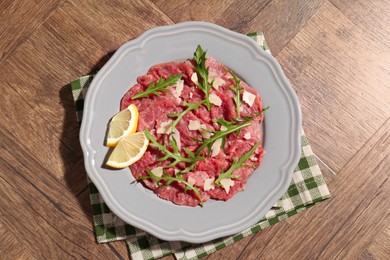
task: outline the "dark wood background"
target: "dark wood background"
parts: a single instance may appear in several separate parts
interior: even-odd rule
[[[153,27],[191,20],[209,21],[241,33],[263,31],[273,53],[279,61],[300,99],[303,115],[303,127],[317,156],[332,194],[331,199],[207,257],[211,259],[334,259],[390,259],[390,253],[390,2],[386,0],[329,0],[194,1],[133,0],[97,1],[56,0],[24,1],[0,0],[0,147],[0,255],[15,259],[60,259],[75,258],[102,259],[129,258],[124,241],[98,245],[94,238],[85,172],[69,82],[81,76],[96,72],[119,46]]]

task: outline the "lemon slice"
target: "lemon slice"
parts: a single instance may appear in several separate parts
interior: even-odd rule
[[[139,160],[143,155],[146,151],[149,143],[149,141],[143,132],[138,132],[136,133],[130,134],[124,137],[119,141],[107,160],[106,165],[115,168],[124,168],[129,166]]]
[[[132,104],[116,114],[111,120],[109,127],[106,141],[106,145],[110,147],[114,147],[118,142],[123,137],[136,132],[138,124],[139,113],[137,107],[133,104]]]

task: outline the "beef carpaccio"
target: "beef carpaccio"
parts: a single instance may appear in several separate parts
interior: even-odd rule
[[[148,131],[155,140],[173,154],[190,159],[174,161],[176,157],[170,156],[160,148],[150,144],[142,159],[130,166],[133,176],[154,192],[161,198],[179,205],[194,206],[201,205],[209,199],[228,200],[238,192],[244,190],[248,178],[261,163],[264,152],[261,143],[262,136],[259,125],[263,119],[262,103],[259,94],[214,58],[204,56],[204,63],[208,73],[207,83],[196,59],[158,64],[151,67],[146,74],[138,77],[137,82],[123,97],[121,101],[121,110],[133,103],[137,106],[139,113],[138,131]],[[144,91],[162,81],[179,74],[179,80],[171,86],[166,86],[164,91],[159,91],[144,97],[133,99],[135,95]],[[208,93],[209,107],[205,101],[207,97],[202,85],[209,85]]]

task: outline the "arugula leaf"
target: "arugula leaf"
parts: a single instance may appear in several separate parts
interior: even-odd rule
[[[172,167],[176,165],[180,162],[183,162],[193,164],[203,159],[203,157],[195,156],[191,156],[191,154],[187,154],[191,157],[183,157],[178,149],[176,141],[174,138],[170,140],[170,143],[173,148],[173,152],[167,149],[166,145],[165,144],[163,145],[156,141],[152,134],[146,129],[144,132],[146,137],[151,141],[150,145],[157,148],[166,155],[158,160],[160,161],[164,161],[169,159],[173,159],[174,161],[165,168],[169,168]]]
[[[221,173],[215,182],[217,185],[221,186],[220,181],[225,178],[237,178],[240,177],[236,175],[232,175],[233,172],[238,169],[245,166],[244,163],[245,162],[251,157],[253,153],[257,148],[260,144],[260,142],[258,142],[246,153],[239,158],[235,158],[230,168],[225,172]]]
[[[261,112],[262,113],[266,112],[270,107],[271,106],[266,106],[268,107],[263,108]]]
[[[161,187],[162,181],[165,181],[165,186],[169,186],[172,182],[176,182],[183,183],[185,186],[184,192],[190,190],[194,191],[195,195],[198,197],[200,206],[203,207],[203,201],[198,188],[195,186],[189,184],[181,175],[177,175],[176,177],[169,175],[163,168],[163,176],[159,177],[153,174],[151,170],[147,170],[147,172],[149,176],[141,176],[137,179],[151,179],[155,181],[156,181],[157,185]]]
[[[231,133],[233,133],[239,131],[245,127],[250,125],[253,123],[249,121],[245,122],[241,123],[243,124],[236,125],[230,124],[232,125],[226,125],[226,130],[217,131],[213,132],[214,134],[213,136],[207,139],[203,140],[203,144],[199,147],[195,153],[196,156],[199,156],[203,148],[207,147],[208,149],[208,156],[210,153],[213,142],[220,138],[226,138],[227,135]],[[222,139],[223,141],[224,143],[224,139]]]
[[[213,119],[213,122],[220,124],[220,125],[225,127],[228,130],[234,126],[240,125],[240,124],[249,122],[254,118],[262,114],[260,113],[262,112],[258,112],[253,115],[254,116],[249,116],[243,117],[239,119],[231,118],[232,121],[228,121],[222,118],[217,119]],[[222,147],[223,151],[225,149],[226,135],[222,137]],[[240,133],[242,129],[243,128],[240,128],[236,130],[236,135],[237,137]]]
[[[237,116],[238,120],[241,116],[240,115],[241,95],[241,93],[243,89],[243,88],[240,87],[240,83],[241,81],[236,75],[233,71],[226,68],[225,70],[233,77],[233,82],[234,80],[235,85],[230,86],[230,90],[231,88],[233,90],[235,94],[234,99],[236,107]]]
[[[147,89],[138,93],[132,97],[133,100],[139,98],[146,97],[149,95],[155,95],[159,96],[161,94],[157,91],[166,92],[170,91],[166,89],[166,87],[175,85],[180,79],[183,75],[184,74],[177,74],[172,76],[171,76],[164,80],[163,80],[161,76],[156,83],[152,82],[148,85]]]
[[[201,83],[198,82],[197,85],[204,93],[205,95],[205,106],[206,106],[208,110],[210,110],[212,105],[209,100],[209,93],[212,86],[208,81],[209,70],[206,67],[206,53],[202,48],[199,44],[194,54],[194,60],[196,63],[195,70],[197,71],[201,78]]]
[[[176,118],[173,122],[171,128],[173,132],[176,126],[185,114],[186,114],[192,110],[196,110],[199,106],[205,103],[205,102],[203,99],[202,101],[195,103],[182,102],[184,106],[187,106],[187,108],[183,111],[179,113],[170,113],[169,112],[168,117],[176,117]]]
[[[261,112],[255,112],[253,116],[246,116],[239,119],[231,118],[232,121],[227,121],[226,119],[222,118],[213,119],[213,122],[217,123],[226,127],[229,126],[238,124],[243,122],[247,122],[258,116],[262,115],[263,113],[269,109],[269,106],[268,106],[264,108],[263,108]]]

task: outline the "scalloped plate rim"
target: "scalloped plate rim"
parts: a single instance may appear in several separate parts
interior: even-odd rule
[[[149,40],[153,40],[153,36],[173,33],[179,30],[195,28],[213,31],[226,35],[237,41],[242,41],[244,47],[252,48],[253,52],[258,55],[254,59],[259,59],[267,62],[277,77],[278,82],[289,98],[294,114],[295,123],[291,133],[293,150],[290,156],[286,162],[279,170],[285,173],[282,181],[273,195],[277,194],[280,197],[287,189],[290,183],[293,171],[298,162],[300,155],[301,112],[298,99],[296,95],[285,76],[280,66],[272,56],[266,53],[257,46],[253,40],[246,36],[237,33],[216,25],[204,22],[186,22],[178,24],[156,27],[145,32],[137,38],[126,43],[120,47],[94,78],[89,87],[85,100],[83,117],[80,134],[80,140],[85,160],[85,165],[88,175],[99,191],[105,202],[114,213],[128,223],[144,230],[164,240],[180,240],[195,243],[205,242],[213,239],[237,233],[252,225],[262,217],[258,216],[258,212],[266,212],[273,204],[268,203],[268,209],[258,208],[251,214],[256,216],[247,216],[243,225],[231,224],[234,226],[223,227],[219,227],[207,232],[195,233],[188,232],[184,227],[174,231],[165,230],[155,224],[147,222],[144,223],[138,216],[123,210],[123,209],[108,191],[106,184],[97,176],[98,172],[90,160],[96,152],[91,146],[90,140],[88,136],[93,118],[91,108],[98,93],[98,86],[100,81],[106,74],[110,72],[110,68],[115,65],[131,46],[136,47],[140,47]],[[270,199],[268,195],[265,201]]]

